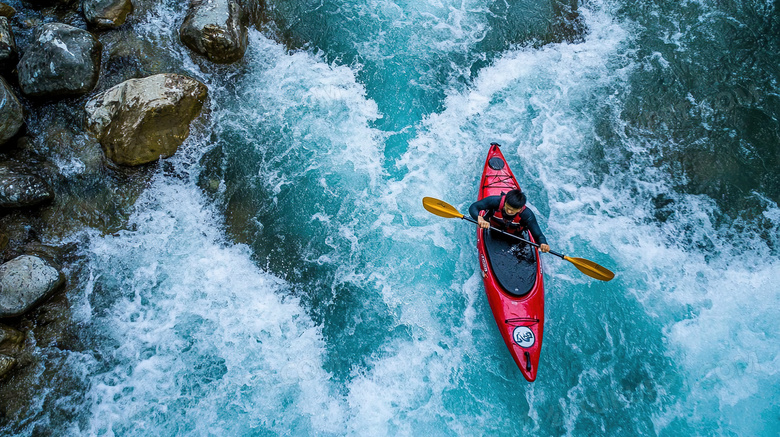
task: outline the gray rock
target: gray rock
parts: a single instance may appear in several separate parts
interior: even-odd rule
[[[116,163],[124,165],[140,165],[173,155],[189,134],[189,124],[200,112],[207,97],[207,87],[195,79],[176,74],[161,74],[139,79],[130,79],[90,99],[84,107],[87,113],[86,126],[99,140],[107,156]]]
[[[7,356],[3,354],[0,354],[0,378],[3,378],[7,374],[15,367],[16,361],[14,358]]]
[[[0,2],[0,16],[8,18],[12,18],[15,15],[16,11],[13,7],[10,6]]]
[[[0,16],[0,70],[5,71],[10,70],[16,61],[17,57],[17,50],[11,26],[6,17]]]
[[[21,104],[16,96],[2,77],[0,77],[0,145],[6,142],[18,132],[24,121],[24,116]]]
[[[248,17],[241,5],[235,0],[191,0],[190,8],[180,29],[180,39],[188,47],[197,53],[205,56],[211,61],[216,63],[227,64],[235,62],[241,59],[246,51],[248,40],[247,26]]]
[[[64,275],[56,268],[47,261],[37,257],[28,255],[22,255],[7,262],[0,266],[0,318],[20,316],[51,295],[55,290],[64,284]]]
[[[54,194],[52,190],[44,180],[37,176],[28,174],[17,173],[5,167],[0,167],[0,208],[8,208],[27,207],[35,205],[53,198]]]
[[[99,29],[111,29],[121,26],[125,22],[127,17],[133,10],[133,5],[131,0],[82,0],[81,3],[85,18],[90,25]]]
[[[93,35],[85,30],[59,23],[49,23],[37,27],[34,40],[27,49],[17,67],[20,85],[23,93],[32,96],[60,97],[84,94],[95,88],[99,75],[102,45]]]

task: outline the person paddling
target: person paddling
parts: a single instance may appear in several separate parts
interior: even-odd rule
[[[526,206],[527,198],[521,190],[515,189],[503,195],[490,196],[473,203],[469,208],[469,213],[473,219],[477,221],[478,226],[483,229],[488,229],[491,225],[506,232],[513,233],[518,233],[525,229],[529,230],[534,239],[539,245],[539,249],[543,252],[549,252],[550,248],[545,237],[540,228],[534,213]],[[480,216],[479,211],[486,211],[485,216]]]

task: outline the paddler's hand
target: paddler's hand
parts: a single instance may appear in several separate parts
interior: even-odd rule
[[[545,244],[540,244],[539,248],[542,252],[546,252],[545,253],[550,251],[550,249],[549,245]]]
[[[478,221],[478,226],[483,229],[487,229],[491,226],[490,225],[489,221],[485,220],[482,216],[478,216],[477,223]]]

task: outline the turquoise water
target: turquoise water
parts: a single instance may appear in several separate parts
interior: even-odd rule
[[[10,433],[28,436],[49,428],[73,435],[743,435],[776,435],[780,429],[778,245],[780,128],[778,124],[778,12],[773,2],[585,2],[574,12],[569,3],[463,1],[369,2],[279,2],[266,12],[278,24],[252,33],[245,61],[234,67],[198,68],[176,41],[175,30],[183,17],[176,2],[164,2],[134,26],[210,88],[210,115],[140,197],[126,230],[106,236],[84,230],[83,295],[72,302],[85,339],[85,350],[57,354],[71,384],[67,391],[50,381],[27,418],[6,427]],[[547,323],[537,382],[526,383],[504,347],[487,304],[478,272],[473,229],[466,223],[434,217],[421,209],[422,196],[438,197],[465,211],[473,199],[489,142],[499,142],[554,250],[594,260],[618,273],[609,284],[591,280],[553,256],[545,260]]]

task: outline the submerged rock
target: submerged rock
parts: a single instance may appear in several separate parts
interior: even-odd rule
[[[133,3],[129,0],[82,0],[81,3],[84,15],[88,23],[92,26],[99,29],[110,29],[118,27],[125,23],[127,17],[133,10]]]
[[[24,337],[22,333],[10,327],[0,324],[0,379],[16,367],[17,361],[14,356],[19,354]]]
[[[2,378],[13,369],[17,361],[12,357],[2,354],[0,354],[0,378]]]
[[[188,47],[194,51],[205,56],[211,61],[216,63],[227,64],[235,62],[241,59],[246,51],[248,40],[247,26],[248,17],[243,8],[236,0],[191,0],[190,8],[180,29],[180,39]]]
[[[5,352],[17,350],[21,344],[24,339],[24,335],[19,331],[10,327],[0,324],[0,351]]]
[[[46,298],[58,288],[64,284],[64,275],[56,268],[47,261],[37,257],[28,255],[22,255],[7,262],[0,266],[0,318],[13,317],[24,314]]]
[[[12,7],[3,3],[0,2],[0,16],[8,18],[12,18],[16,13],[16,10]]]
[[[24,121],[24,117],[21,104],[16,96],[2,77],[0,77],[0,146],[17,134]]]
[[[12,30],[7,18],[0,15],[0,71],[9,71],[16,61],[17,57],[17,50]]]
[[[94,88],[99,76],[102,45],[93,35],[85,30],[59,23],[48,23],[37,28],[34,40],[27,49],[17,67],[20,85],[23,93],[30,96],[44,96],[59,97],[85,94]]]
[[[37,176],[28,174],[17,173],[5,167],[0,166],[0,208],[8,208],[27,207],[35,205],[51,199],[54,197],[53,191],[44,180]]]
[[[85,106],[87,114],[86,125],[88,130],[95,134],[103,147],[107,156],[116,163],[124,165],[140,165],[173,155],[189,134],[189,124],[200,112],[207,97],[207,86],[194,79],[176,74],[161,74],[139,79],[130,79],[90,99]]]

